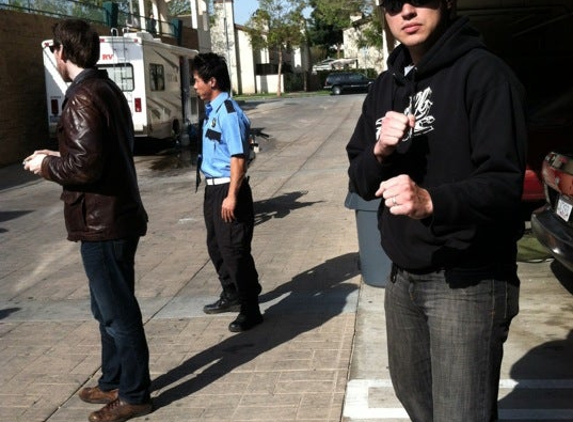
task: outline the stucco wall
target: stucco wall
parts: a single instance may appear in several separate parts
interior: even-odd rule
[[[242,94],[252,94],[256,93],[255,74],[255,63],[253,59],[253,50],[248,36],[246,32],[242,30],[236,30],[235,32],[237,40],[238,47],[237,47],[239,63],[238,70],[240,74],[238,92]]]
[[[277,93],[278,85],[278,74],[271,74],[269,75],[257,75],[256,77],[257,93]],[[281,84],[281,93],[284,93],[284,73],[280,78]]]
[[[48,132],[44,74],[41,46],[41,41],[52,36],[51,28],[59,20],[50,17],[4,10],[0,10],[0,83],[0,167],[18,162],[34,150],[50,146]],[[188,48],[197,48],[197,35],[195,30],[183,28],[182,45]],[[101,35],[109,34],[109,28],[102,26],[96,26]],[[164,42],[175,44],[174,39],[164,39]]]

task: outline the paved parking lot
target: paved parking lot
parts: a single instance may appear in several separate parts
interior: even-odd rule
[[[136,264],[138,296],[142,305],[151,354],[151,365],[156,411],[142,420],[162,422],[195,421],[403,421],[407,419],[392,391],[387,370],[383,308],[384,289],[362,283],[358,268],[358,249],[355,212],[343,207],[347,189],[345,146],[360,110],[363,94],[332,97],[286,98],[244,104],[254,126],[270,137],[260,139],[261,149],[249,172],[254,193],[257,219],[253,249],[264,290],[261,299],[266,322],[247,333],[231,334],[226,328],[234,315],[205,316],[200,309],[218,296],[218,285],[204,245],[205,233],[202,218],[202,192],[194,193],[194,161],[189,149],[142,152],[136,158],[142,196],[150,217],[149,233],[141,242]],[[94,385],[99,369],[99,342],[96,325],[90,316],[87,286],[79,258],[78,245],[66,241],[58,186],[29,176],[17,165],[0,169],[0,361],[0,421],[83,421],[94,407],[81,402],[75,393],[85,385]],[[573,421],[573,297],[573,276],[543,256],[532,239],[523,239],[519,267],[522,282],[521,311],[510,331],[502,373],[500,400],[503,421]]]

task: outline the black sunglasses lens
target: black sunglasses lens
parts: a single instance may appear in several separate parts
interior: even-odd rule
[[[433,0],[414,0],[410,2],[409,3],[416,7],[418,7],[423,6],[431,2]]]
[[[398,0],[386,0],[382,2],[382,7],[389,13],[397,13],[401,11],[404,3],[404,1]]]
[[[419,7],[428,4],[431,0],[413,0],[409,1],[399,0],[386,0],[382,2],[382,5],[387,12],[392,13],[398,13],[402,10],[404,3],[408,3],[415,7]]]

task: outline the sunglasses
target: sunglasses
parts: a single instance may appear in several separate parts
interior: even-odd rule
[[[409,1],[397,0],[383,0],[380,5],[389,13],[394,13],[392,14],[399,13],[402,9],[404,4],[407,3],[415,7],[422,7],[435,0],[413,0]]]
[[[53,53],[61,47],[61,43],[54,41],[48,47],[52,54]]]

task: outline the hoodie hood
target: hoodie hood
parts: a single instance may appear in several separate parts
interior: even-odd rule
[[[478,32],[469,25],[469,19],[466,17],[459,17],[452,23],[416,66],[408,75],[408,79],[412,80],[414,79],[419,80],[453,63],[472,49],[486,49],[485,45],[482,41]],[[390,55],[387,62],[389,70],[399,83],[405,83],[404,67],[412,63],[406,46],[400,44]]]
[[[353,188],[364,200],[374,199],[381,182],[405,173],[416,184],[429,192],[433,206],[432,216],[422,220],[392,214],[382,201],[378,214],[382,246],[393,263],[410,271],[426,272],[446,269],[466,278],[468,270],[478,277],[505,277],[507,268],[515,267],[516,241],[522,234],[523,222],[515,217],[519,213],[525,158],[526,135],[523,88],[505,62],[487,50],[478,33],[470,26],[468,18],[460,17],[448,26],[412,70],[404,77],[404,67],[411,65],[411,58],[405,46],[399,45],[388,58],[389,69],[377,78],[365,100],[362,113],[347,148],[350,161],[349,173]],[[393,153],[380,163],[373,153],[373,145],[378,140],[385,116],[389,111],[415,115],[415,126],[403,137]]]

